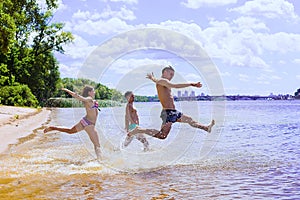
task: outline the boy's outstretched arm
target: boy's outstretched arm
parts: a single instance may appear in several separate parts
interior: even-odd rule
[[[152,73],[148,73],[146,76],[146,78],[150,79],[151,80],[156,83],[156,82],[159,80],[155,78],[153,72]]]

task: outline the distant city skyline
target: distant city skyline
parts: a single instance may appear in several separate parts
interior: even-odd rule
[[[178,97],[189,97],[202,96],[206,96],[210,94],[206,94],[202,92],[198,94],[196,94],[194,90],[189,91],[187,90],[178,90],[177,93],[175,92],[174,91],[172,95]],[[278,94],[271,92],[270,94],[262,95],[253,95],[249,94],[245,96],[275,96],[286,95],[290,95],[294,96],[294,92],[293,94],[287,94],[289,93],[283,94]],[[230,95],[228,94],[228,96],[234,95],[237,96],[242,96],[244,95],[236,94],[230,94]],[[156,96],[158,95],[154,95],[152,96]],[[227,94],[223,94],[226,95],[227,95]],[[296,90],[295,91],[296,93]]]

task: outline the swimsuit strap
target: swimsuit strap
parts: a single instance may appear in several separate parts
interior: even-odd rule
[[[97,101],[94,101],[94,105],[90,108],[96,108],[100,111],[101,111],[99,107],[99,105]]]

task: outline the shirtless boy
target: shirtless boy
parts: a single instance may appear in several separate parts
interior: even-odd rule
[[[128,133],[126,138],[124,144],[125,147],[129,145],[129,144],[135,136],[139,141],[143,143],[144,147],[144,151],[145,151],[149,150],[149,146],[148,142],[144,136],[141,134],[146,134],[155,137],[155,135],[163,134],[169,132],[170,126],[171,128],[171,123],[166,123],[166,124],[162,126],[160,131],[155,129],[149,129],[141,128],[139,125],[139,118],[136,110],[133,105],[134,99],[134,95],[131,91],[127,91],[125,94],[126,99],[127,98],[128,102],[126,106],[125,123],[125,128]]]
[[[155,78],[153,73],[149,74],[145,77],[156,83],[156,87],[159,99],[161,103],[162,107],[161,117],[162,119],[162,125],[178,122],[184,123],[188,123],[190,126],[204,130],[210,133],[213,126],[214,126],[215,122],[213,119],[209,125],[203,125],[198,122],[194,121],[191,117],[184,114],[176,110],[173,97],[171,93],[171,88],[184,88],[192,86],[199,88],[203,86],[200,82],[194,83],[172,83],[171,80],[173,78],[175,71],[173,67],[169,66],[163,69],[161,78]],[[153,136],[160,139],[165,139],[168,135],[172,126],[168,126],[167,125],[168,129]]]
[[[142,128],[139,127],[139,118],[136,110],[133,104],[134,100],[134,96],[133,92],[129,91],[127,91],[124,96],[127,100],[126,110],[125,117],[125,129],[127,133],[134,130],[134,129],[138,129],[135,131],[139,131],[137,130]],[[127,136],[123,144],[125,148],[126,147],[130,144],[134,137],[141,142],[144,146],[144,151],[148,151],[149,149],[149,144],[147,140],[144,135],[141,134],[143,133],[139,133],[134,136],[128,135]]]

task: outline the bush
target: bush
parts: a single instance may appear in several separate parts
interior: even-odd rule
[[[32,93],[30,89],[27,85],[23,85],[19,84],[21,85],[8,86],[4,86],[0,88],[0,103],[4,105],[17,106],[37,107],[38,106],[38,102],[36,98]]]

